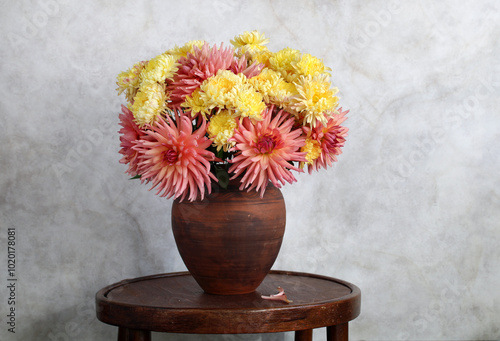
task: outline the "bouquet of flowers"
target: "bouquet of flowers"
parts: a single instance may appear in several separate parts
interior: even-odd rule
[[[348,129],[340,125],[346,119],[345,113],[339,106],[338,89],[331,86],[329,70],[320,59],[287,47],[273,54],[265,45],[270,41],[263,34],[253,31],[244,33],[231,40],[232,47],[210,45],[204,41],[190,41],[181,47],[176,46],[148,61],[141,61],[118,75],[118,93],[126,95],[128,106],[122,106],[120,137],[122,158],[120,162],[128,165],[127,174],[146,183],[151,182],[158,195],[190,200],[203,199],[206,192],[210,193],[214,182],[226,188],[229,180],[239,178],[241,185],[240,190],[257,190],[263,195],[269,181],[279,188],[286,182],[292,183],[297,180],[292,172],[303,172],[306,165],[309,173],[332,165],[344,144]]]

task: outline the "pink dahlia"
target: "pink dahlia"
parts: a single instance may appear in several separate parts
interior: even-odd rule
[[[255,62],[248,66],[248,62],[245,55],[242,55],[239,59],[234,59],[231,65],[230,70],[234,73],[236,74],[241,73],[245,75],[248,79],[259,75],[264,67],[264,64],[256,62]]]
[[[188,200],[193,201],[199,196],[203,200],[206,188],[211,193],[211,180],[217,181],[216,177],[210,172],[210,162],[215,160],[214,154],[206,149],[213,143],[206,136],[206,123],[203,121],[200,127],[193,132],[192,121],[186,113],[179,113],[175,122],[167,115],[166,119],[160,117],[154,126],[148,124],[146,133],[150,140],[139,140],[134,148],[140,154],[138,168],[143,181],[153,181],[151,189],[157,187],[157,193],[164,197],[183,200],[188,194]]]
[[[131,111],[123,105],[121,105],[122,112],[119,116],[120,124],[122,127],[119,131],[120,135],[120,142],[121,150],[118,152],[123,155],[119,162],[123,164],[128,164],[129,166],[126,172],[131,176],[135,176],[139,173],[137,168],[138,160],[138,152],[133,149],[138,139],[145,138],[145,131],[139,128],[139,127],[134,121],[134,117]]]
[[[315,128],[303,127],[304,132],[307,136],[306,140],[311,140],[315,141],[319,148],[319,156],[313,160],[308,165],[308,171],[310,175],[314,169],[317,171],[322,168],[326,168],[336,162],[337,158],[336,156],[342,153],[341,149],[344,145],[349,128],[339,125],[348,118],[344,116],[350,111],[348,110],[343,112],[341,107],[338,114],[333,114],[328,120],[326,126],[319,124]]]
[[[248,117],[239,122],[233,137],[228,141],[237,143],[230,151],[238,151],[232,160],[229,172],[234,174],[232,180],[242,175],[240,190],[256,188],[260,192],[262,198],[269,180],[278,188],[286,181],[290,183],[297,181],[290,170],[301,172],[300,168],[294,166],[291,162],[304,162],[306,153],[299,150],[305,143],[300,129],[292,129],[295,121],[293,117],[282,110],[273,117],[274,106],[262,112],[263,120],[253,123]]]
[[[181,57],[178,61],[180,65],[177,73],[174,77],[173,82],[167,86],[167,92],[170,92],[171,107],[176,107],[183,103],[186,96],[191,95],[200,85],[206,79],[217,74],[217,71],[221,69],[226,70],[230,67],[233,61],[234,52],[232,48],[223,48],[222,43],[219,49],[215,44],[212,48],[206,42],[200,50],[197,46],[193,46],[194,54],[188,53],[186,57]]]

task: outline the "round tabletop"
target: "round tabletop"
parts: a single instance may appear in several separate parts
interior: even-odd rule
[[[205,334],[229,334],[278,332],[311,329],[342,324],[354,319],[360,314],[361,292],[357,286],[334,278],[305,273],[282,271],[271,271],[254,293],[239,295],[213,295],[204,293],[188,272],[181,272],[149,276],[126,280],[105,287],[96,294],[96,307],[98,319],[105,323],[127,328],[163,332]],[[261,295],[270,296],[278,293],[278,287],[283,288],[290,303],[263,299]]]

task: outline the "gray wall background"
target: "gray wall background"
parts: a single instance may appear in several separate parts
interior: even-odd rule
[[[271,38],[270,49],[274,51],[289,46],[322,58],[333,70],[333,81],[341,90],[341,105],[351,110],[346,124],[350,129],[348,141],[335,167],[312,175],[298,175],[298,183],[284,187],[288,221],[284,244],[274,268],[319,273],[353,282],[363,290],[362,314],[349,325],[352,340],[459,340],[500,339],[500,174],[500,103],[500,4],[495,1],[283,1],[234,2],[230,1],[97,1],[27,0],[18,2],[2,1],[0,20],[1,43],[0,122],[0,340],[112,340],[117,330],[96,320],[94,312],[94,294],[102,287],[122,279],[185,269],[175,247],[169,224],[171,201],[156,197],[146,186],[127,180],[124,166],[119,164],[118,115],[123,98],[116,96],[115,76],[140,59],[149,59],[167,49],[193,39],[229,44],[230,39],[246,30],[258,29]],[[16,229],[16,334],[8,333],[7,229]],[[206,340],[293,339],[288,335],[212,336]],[[202,337],[170,335],[170,340],[198,340]],[[314,335],[324,341],[323,329]],[[155,341],[164,337],[155,333]]]

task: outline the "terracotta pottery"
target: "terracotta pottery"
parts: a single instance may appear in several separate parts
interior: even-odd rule
[[[226,189],[215,188],[212,193],[202,201],[198,200],[193,202],[175,200],[172,207],[172,227],[178,250],[186,266],[194,278],[206,293],[223,295],[242,294],[254,292],[269,272],[279,252],[284,234],[286,219],[285,203],[281,191],[270,183],[267,187],[263,198],[254,189],[249,192],[239,190],[239,181],[233,180]]]

